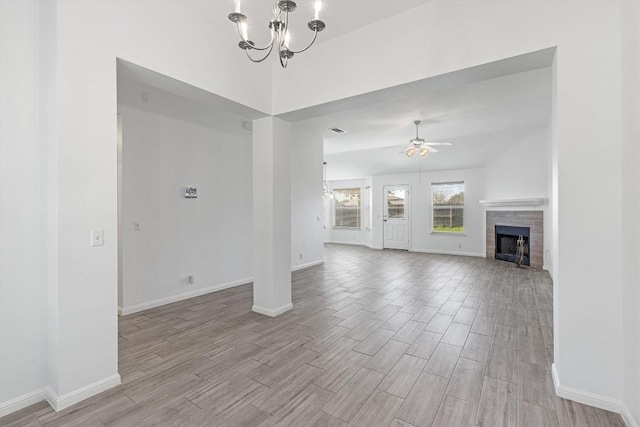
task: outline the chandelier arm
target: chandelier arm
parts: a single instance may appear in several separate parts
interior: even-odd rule
[[[313,38],[309,44],[303,49],[298,51],[291,51],[295,54],[298,54],[304,52],[310,48],[314,43],[316,40],[318,32],[317,28],[315,31],[314,29],[314,34]]]
[[[265,56],[260,59],[256,59],[252,58],[249,52],[251,49],[245,49],[247,56],[252,62],[257,63],[262,62],[267,58],[268,58],[273,48],[273,42]]]
[[[272,48],[274,39],[274,36],[273,31],[269,31],[271,32],[271,39],[270,43],[266,46],[265,47],[261,47],[251,46],[251,49],[262,51]],[[247,39],[245,39],[242,33],[239,23],[236,24],[238,33],[242,41],[243,41],[247,43],[250,41]]]

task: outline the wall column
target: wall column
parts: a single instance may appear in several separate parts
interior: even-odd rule
[[[292,309],[291,294],[291,124],[275,117],[266,117],[253,122],[253,252],[254,298],[253,311],[270,316],[276,316]]]

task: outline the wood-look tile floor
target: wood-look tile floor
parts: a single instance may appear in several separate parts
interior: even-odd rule
[[[550,371],[552,352],[552,283],[546,271],[518,269],[512,264],[478,258],[410,253],[402,251],[377,251],[355,246],[326,245],[324,265],[293,273],[293,310],[273,319],[252,312],[252,286],[245,285],[120,318],[119,361],[123,384],[56,414],[43,402],[0,419],[2,426],[357,426],[624,426],[619,415],[555,397]]]

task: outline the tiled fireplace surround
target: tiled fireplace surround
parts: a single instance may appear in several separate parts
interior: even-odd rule
[[[543,264],[543,211],[486,211],[486,257],[489,259],[495,259],[495,225],[523,227],[530,227],[529,245],[530,267],[535,268],[542,268]]]

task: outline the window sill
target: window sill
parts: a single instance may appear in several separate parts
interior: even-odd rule
[[[436,235],[455,236],[466,236],[466,233],[462,232],[435,232],[433,231],[429,233],[432,235]]]
[[[362,228],[361,227],[357,227],[341,226],[333,226],[332,229],[337,230],[360,230],[361,232]]]

